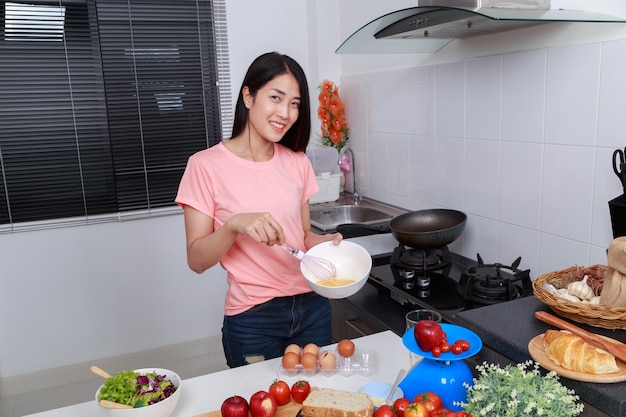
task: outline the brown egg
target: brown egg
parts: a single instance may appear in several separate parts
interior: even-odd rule
[[[313,354],[314,353],[306,352],[308,353],[304,353],[301,359],[301,362],[303,370],[309,372],[317,370],[317,355]]]
[[[303,353],[311,353],[315,355],[317,357],[319,354],[319,346],[313,343],[310,343],[303,347]]]
[[[288,352],[283,355],[282,360],[282,365],[284,369],[291,370],[295,369],[300,362],[300,358],[298,354],[294,352]]]
[[[320,353],[319,360],[320,366],[323,370],[328,371],[337,369],[336,368],[336,357],[333,353],[328,351],[325,351]]]
[[[345,339],[339,342],[337,346],[337,350],[339,354],[340,355],[345,358],[351,357],[354,353],[355,349],[355,345],[354,344],[351,340]]]
[[[301,347],[299,345],[295,344],[289,344],[285,349],[284,354],[288,353],[289,352],[293,352],[297,354],[298,354],[299,358],[301,356],[303,352]]]

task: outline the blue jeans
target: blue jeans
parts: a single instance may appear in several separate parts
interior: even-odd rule
[[[314,343],[320,346],[331,344],[331,306],[329,300],[314,293],[308,293],[292,296],[275,298],[237,315],[224,317],[222,332],[222,342],[228,366],[232,368],[263,360],[282,356],[287,345],[294,343],[303,346],[309,343]]]

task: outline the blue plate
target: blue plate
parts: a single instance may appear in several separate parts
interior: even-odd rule
[[[456,341],[461,339],[468,341],[470,345],[470,349],[459,354],[455,354],[451,352],[442,353],[439,357],[435,357],[431,352],[426,352],[420,349],[415,339],[413,329],[407,330],[403,336],[402,340],[405,347],[412,352],[418,355],[428,359],[444,361],[461,360],[476,355],[482,348],[482,341],[478,335],[470,330],[456,325],[442,323],[440,325],[445,333],[447,341],[451,346]]]

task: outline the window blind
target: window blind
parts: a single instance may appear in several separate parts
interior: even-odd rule
[[[220,104],[219,76],[228,76],[223,67],[218,69],[213,2],[206,0],[178,0],[174,2],[159,0],[59,0],[53,1],[3,2],[0,42],[0,231],[12,231],[28,228],[113,220],[124,214],[147,216],[156,209],[173,206],[178,184],[189,156],[220,141],[223,137]]]

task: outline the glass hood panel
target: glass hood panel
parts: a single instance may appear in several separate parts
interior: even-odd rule
[[[592,12],[557,9],[515,9],[482,7],[477,8],[438,6],[426,6],[403,9],[387,14],[371,21],[349,36],[335,52],[339,54],[361,54],[374,53],[378,54],[419,53],[433,53],[442,48],[454,39],[465,38],[554,22],[581,22],[626,23],[626,19]]]

